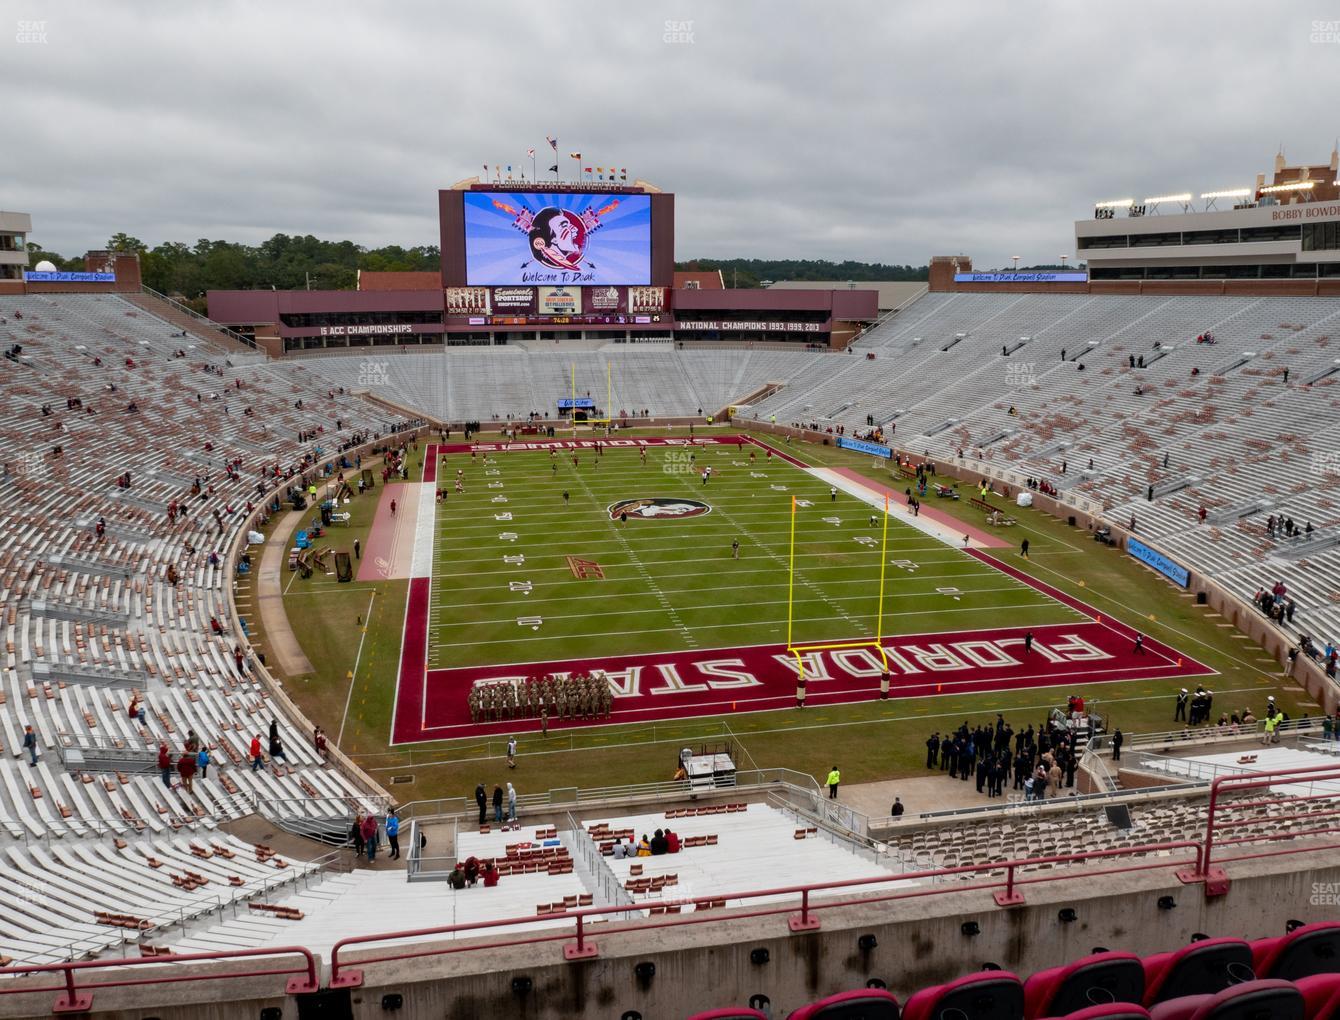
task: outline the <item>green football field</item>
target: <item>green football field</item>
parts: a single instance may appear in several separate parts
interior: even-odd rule
[[[552,660],[653,651],[681,651],[786,642],[787,632],[792,496],[797,500],[791,636],[795,644],[873,639],[876,635],[883,519],[869,504],[840,490],[834,500],[828,482],[757,448],[723,446],[657,447],[608,449],[599,458],[592,450],[573,451],[514,450],[472,460],[468,452],[440,456],[437,486],[450,494],[437,506],[428,659],[429,669]],[[897,506],[888,522],[882,634],[892,635],[1062,623],[1082,619],[1081,614],[899,520],[907,511]],[[655,499],[706,503],[711,509],[693,516],[613,519],[610,508],[627,500]],[[576,576],[570,558],[597,565],[601,578]],[[868,473],[876,481],[890,482],[888,471],[873,466]],[[704,486],[701,469],[710,465],[713,475]],[[460,470],[465,492],[453,491]]]

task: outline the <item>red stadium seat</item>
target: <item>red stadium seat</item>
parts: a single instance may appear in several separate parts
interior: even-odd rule
[[[1253,980],[1251,945],[1241,938],[1215,938],[1197,941],[1173,952],[1156,954],[1143,959],[1146,980],[1144,1006],[1192,995],[1213,995],[1235,983]]]
[[[908,999],[903,1012],[903,1020],[1022,1020],[1024,1013],[1024,987],[1015,974],[999,971],[984,971],[971,974],[943,985],[921,990]]]
[[[837,994],[800,1008],[790,1013],[787,1020],[899,1020],[899,1005],[895,996],[883,989],[869,988]]]
[[[1340,972],[1340,922],[1322,922],[1300,926],[1284,936],[1257,940],[1252,943],[1255,973],[1259,977],[1277,978],[1294,981],[1308,976]]]
[[[1304,996],[1307,1017],[1311,1020],[1340,1020],[1340,974],[1332,973],[1304,977],[1296,980],[1295,985]]]
[[[1047,1018],[1049,1020],[1150,1020],[1150,1014],[1143,1006],[1127,1003],[1114,1003],[1090,1007],[1058,1017]]]
[[[767,1014],[757,1010],[745,1007],[716,1009],[694,1014],[687,1020],[768,1020]]]
[[[1193,995],[1166,1001],[1151,1008],[1150,1013],[1152,1020],[1307,1020],[1304,996],[1293,983],[1275,979],[1265,979],[1242,983],[1213,994]]]
[[[1058,1016],[1078,1011],[1090,1006],[1114,1003],[1143,1003],[1146,973],[1141,958],[1135,954],[1120,952],[1106,952],[1090,955],[1070,964],[1036,972],[1025,981],[1025,1016],[1030,1020],[1046,1016]]]

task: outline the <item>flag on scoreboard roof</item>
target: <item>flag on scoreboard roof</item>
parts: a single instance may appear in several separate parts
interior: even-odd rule
[[[570,153],[570,158],[577,160],[581,160],[582,156],[580,152],[574,152]]]
[[[557,154],[557,149],[558,143],[555,137],[546,136],[546,141]]]
[[[557,164],[555,164],[548,168],[548,172],[552,172],[557,174],[559,172],[559,168]]]
[[[532,147],[527,149],[527,157],[534,158],[536,154],[536,149]]]

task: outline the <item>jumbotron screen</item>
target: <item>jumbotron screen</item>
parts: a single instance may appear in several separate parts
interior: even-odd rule
[[[466,192],[464,202],[466,278],[468,286],[567,285],[639,286],[651,283],[651,198],[647,194],[491,192]]]

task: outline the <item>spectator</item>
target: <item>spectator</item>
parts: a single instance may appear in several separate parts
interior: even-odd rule
[[[369,864],[375,860],[379,839],[379,826],[375,814],[369,813],[362,821],[362,834],[365,853]]]
[[[188,794],[193,792],[193,779],[196,768],[196,762],[195,755],[188,751],[182,754],[177,763],[177,769],[181,777],[183,787]]]
[[[449,884],[453,890],[459,891],[465,889],[466,881],[464,873],[458,861],[448,877]]]
[[[25,725],[23,741],[23,748],[27,751],[30,758],[30,767],[35,767],[37,763],[37,739],[31,725]],[[166,745],[163,745],[160,754],[160,769],[162,766],[162,760],[166,754]],[[166,784],[170,787],[170,781]]]
[[[202,780],[207,778],[207,773],[210,762],[210,758],[207,747],[202,744],[196,756],[196,763],[200,773]]]
[[[665,831],[665,837],[667,845],[667,853],[674,854],[680,851],[681,844],[680,837],[671,830],[667,828]]]
[[[485,888],[492,888],[497,886],[500,875],[491,858],[486,864],[481,874]]]
[[[502,824],[504,816],[503,811],[504,798],[501,786],[496,785],[492,795],[492,801],[495,823]]]
[[[172,765],[168,747],[166,742],[160,742],[157,757],[157,762],[163,784],[169,791],[172,787]]]
[[[891,816],[896,819],[901,817],[905,813],[905,808],[899,797],[895,797],[895,800],[891,808]]]
[[[364,846],[363,827],[364,817],[362,813],[358,812],[355,817],[351,826],[350,833],[350,839],[355,851],[356,858],[362,858],[364,851]]]
[[[651,852],[653,856],[657,856],[664,855],[668,850],[668,843],[661,829],[657,829],[650,843]]]
[[[263,768],[263,763],[260,733],[254,735],[249,747],[249,751],[252,763],[252,771],[255,772]]]

